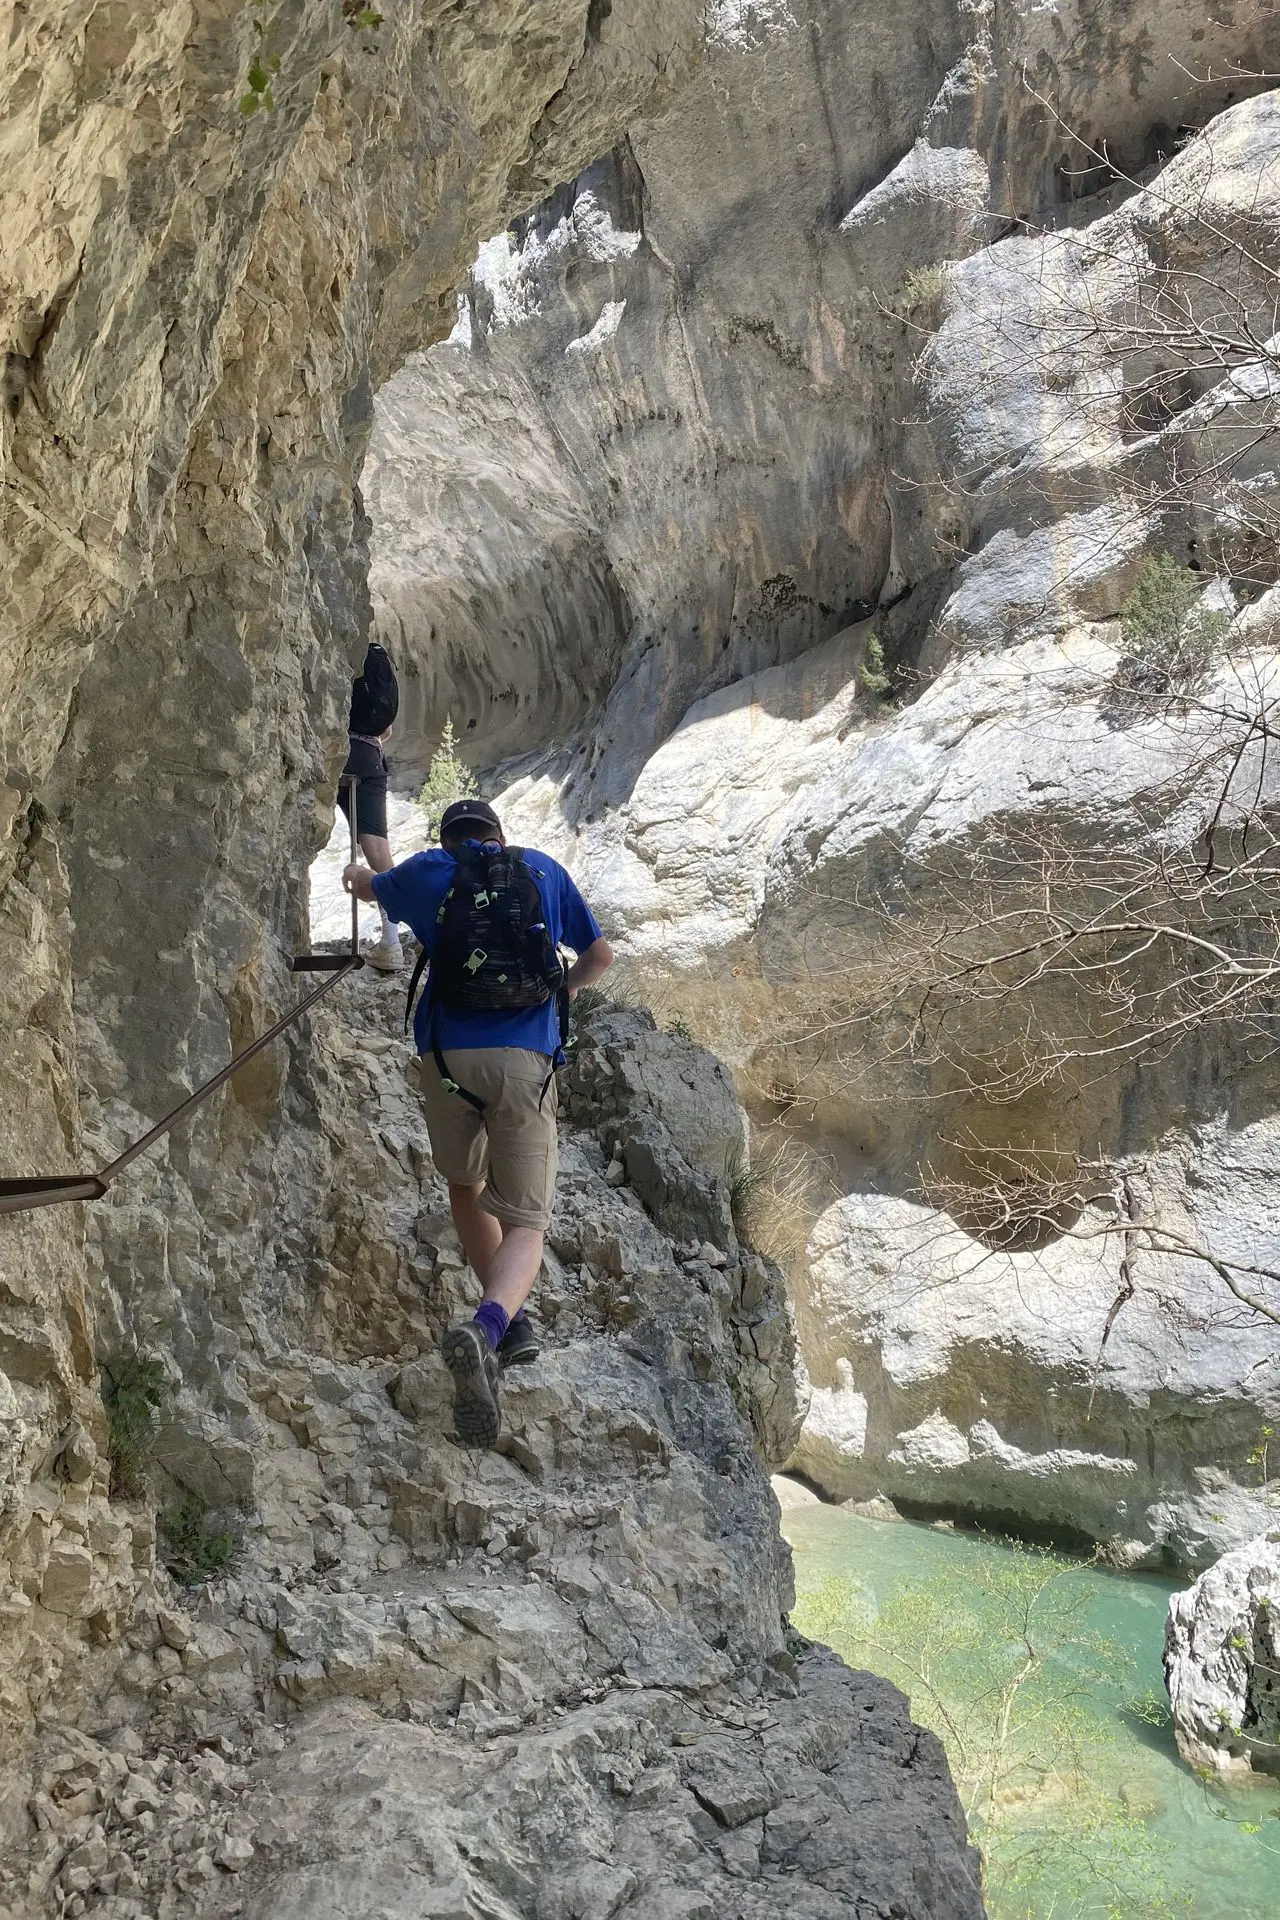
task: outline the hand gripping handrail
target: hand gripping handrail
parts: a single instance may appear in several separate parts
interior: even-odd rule
[[[358,897],[352,892],[351,950],[344,954],[312,954],[297,956],[290,962],[291,972],[329,972],[329,977],[144,1134],[123,1150],[108,1166],[95,1173],[0,1179],[0,1215],[103,1197],[112,1183],[131,1163],[178,1124],[321,999],[347,974],[365,966],[359,950]],[[350,779],[351,858],[354,864],[357,850],[356,813],[357,777]]]

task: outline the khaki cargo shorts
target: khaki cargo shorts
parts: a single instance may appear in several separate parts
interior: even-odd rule
[[[420,1057],[420,1086],[432,1151],[438,1172],[450,1183],[486,1186],[479,1203],[504,1224],[546,1231],[550,1221],[558,1161],[558,1094],[554,1076],[542,1097],[552,1066],[549,1055],[525,1049],[493,1047],[445,1050],[443,1056],[450,1076],[485,1103],[484,1113],[477,1112],[460,1094],[445,1091],[432,1056]]]

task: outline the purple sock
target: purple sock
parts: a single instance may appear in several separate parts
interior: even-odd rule
[[[495,1351],[506,1333],[510,1323],[508,1315],[499,1303],[492,1301],[483,1301],[474,1313],[474,1322],[480,1326],[491,1350]]]

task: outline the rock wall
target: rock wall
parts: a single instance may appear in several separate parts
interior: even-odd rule
[[[0,1144],[6,1173],[61,1172],[106,1159],[292,996],[284,956],[304,940],[306,862],[327,831],[348,675],[368,633],[367,521],[357,487],[377,382],[451,323],[455,288],[481,237],[585,163],[690,70],[702,42],[698,7],[622,0],[603,18],[584,0],[463,10],[411,4],[382,20],[332,0],[284,0],[270,9],[214,0],[197,6],[27,5],[14,13],[2,83],[7,155],[0,306],[4,367],[0,683],[4,1083]],[[4,1397],[2,1718],[25,1722],[80,1653],[117,1629],[146,1533],[108,1510],[97,1367],[162,1338],[188,1381],[187,1441],[212,1478],[239,1488],[247,1470],[243,1443],[204,1444],[245,1402],[231,1356],[245,1314],[243,1276],[301,1256],[296,1224],[328,1169],[304,1072],[306,1033],[238,1081],[89,1220],[71,1209],[0,1221]]]
[[[371,459],[375,620],[416,682],[402,750],[407,776],[424,762],[444,717],[517,755],[491,775],[513,832],[571,857],[624,949],[738,1069],[757,1123],[778,1124],[815,1152],[812,1258],[793,1277],[815,1408],[795,1463],[836,1497],[873,1495],[1104,1541],[1116,1558],[1204,1565],[1266,1520],[1254,1454],[1279,1405],[1275,1330],[1181,1253],[1125,1253],[1105,1204],[1076,1216],[1073,1234],[1012,1256],[992,1251],[926,1194],[964,1171],[957,1142],[1123,1164],[1142,1206],[1187,1241],[1278,1269],[1274,1072],[1228,1033],[1196,1031],[1170,1057],[996,1107],[939,1063],[859,1065],[856,1046],[784,1044],[838,1009],[822,984],[875,951],[874,900],[886,889],[939,916],[997,849],[1151,849],[1195,828],[1214,717],[1119,726],[1106,700],[1123,600],[1151,555],[1171,552],[1212,573],[1243,497],[1275,519],[1274,258],[1278,213],[1275,20],[1194,10],[935,9],[890,22],[817,5],[719,13],[705,67],[667,112],[479,253],[450,341],[410,361],[385,392]],[[1236,289],[1257,341],[1238,367],[1190,350],[1181,384],[1126,324],[1183,273],[1196,326],[1214,285]],[[1233,674],[1274,673],[1275,553],[1262,539],[1236,599],[1235,652],[1208,701],[1229,701]],[[872,633],[899,679],[892,705],[878,697],[866,651]],[[501,452],[509,432],[531,449],[526,466]],[[1261,805],[1274,805],[1272,770],[1259,768]]]
[[[643,766],[698,698],[793,659],[910,587],[903,642],[918,646],[954,559],[899,478],[916,361],[939,267],[1022,225],[1072,225],[1106,207],[1117,176],[1085,155],[1074,136],[1105,144],[1115,170],[1143,172],[1275,64],[1270,16],[1206,17],[1201,7],[962,6],[939,0],[898,12],[832,0],[748,7],[713,6],[707,60],[678,100],[530,215],[480,248],[449,344],[410,360],[381,396],[366,486],[376,528],[371,577],[380,629],[415,687],[398,753],[419,767],[448,713],[485,763],[554,743],[558,801],[568,821],[626,842],[620,817]],[[566,743],[566,723],[591,711],[590,723]]]

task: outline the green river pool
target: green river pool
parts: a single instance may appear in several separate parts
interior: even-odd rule
[[[1047,1562],[1033,1551],[923,1524],[871,1520],[822,1503],[786,1507],[782,1528],[794,1551],[797,1587],[796,1627],[813,1638],[829,1640],[850,1663],[884,1673],[910,1695],[916,1716],[942,1733],[988,1863],[988,1901],[992,1920],[1164,1920],[1280,1920],[1280,1781],[1259,1779],[1229,1789],[1202,1781],[1179,1758],[1168,1721],[1160,1660],[1168,1595],[1179,1582],[1150,1575],[1124,1575],[1084,1562]],[[1041,1666],[1006,1714],[1023,1653],[1010,1609],[1024,1612]],[[964,1759],[978,1778],[998,1724],[1004,1761],[989,1774],[1000,1786],[987,1797],[963,1777]],[[1051,1586],[1028,1603],[1027,1592],[1052,1567]]]

